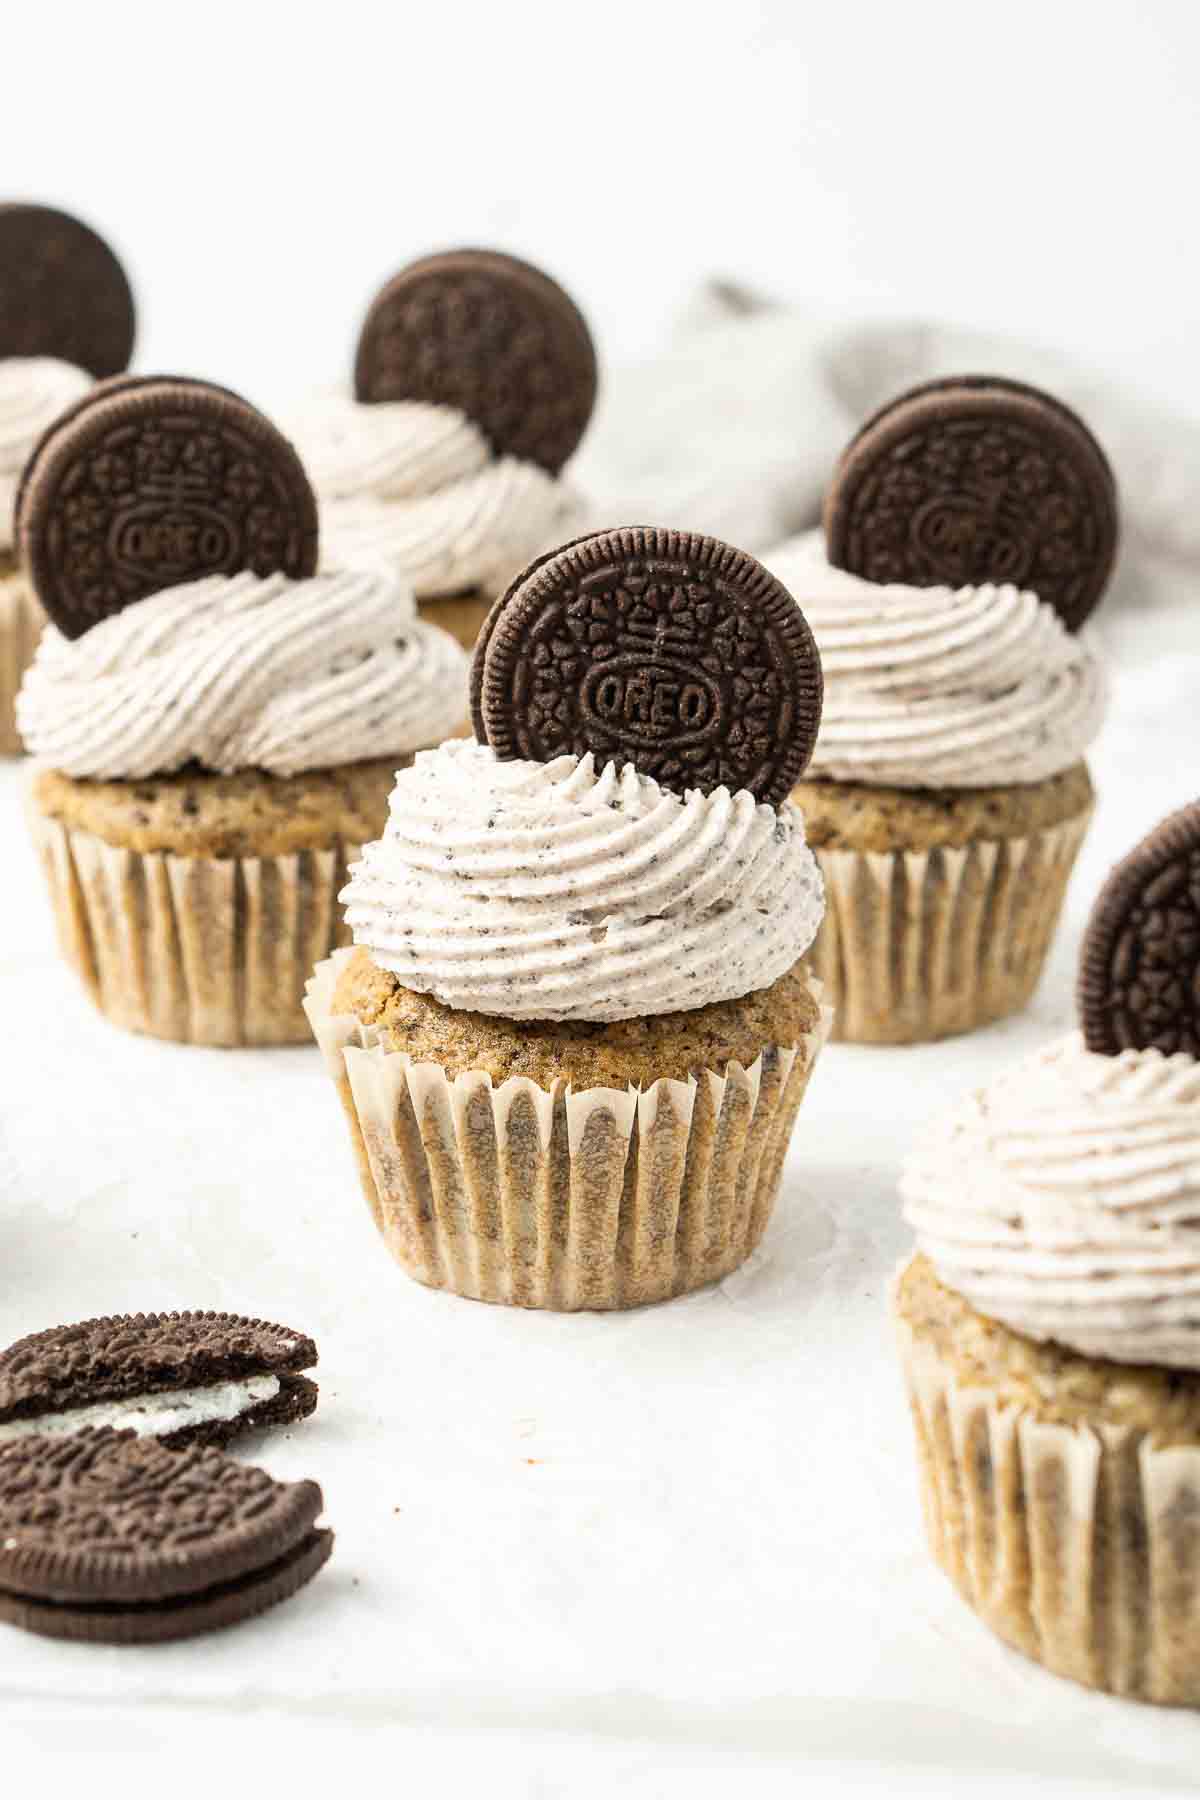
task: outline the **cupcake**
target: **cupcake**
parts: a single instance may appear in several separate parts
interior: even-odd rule
[[[932,1553],[966,1600],[1002,1639],[1055,1672],[1124,1697],[1200,1706],[1200,1665],[1195,1654],[1200,1578],[1200,1257],[1200,803],[1166,820],[1110,878],[1087,929],[1080,986],[1082,1031],[1048,1047],[965,1102],[927,1134],[906,1167],[902,1188],[918,1251],[894,1284],[893,1309],[915,1427],[926,1524]]]
[[[336,897],[358,848],[381,830],[396,766],[456,728],[466,712],[466,656],[447,633],[417,620],[412,594],[390,568],[316,574],[316,501],[291,445],[251,406],[225,390],[173,377],[108,383],[44,437],[29,466],[18,506],[19,541],[28,575],[51,620],[18,698],[18,725],[37,762],[30,791],[30,816],[66,956],[101,1012],[124,1028],[185,1042],[228,1046],[306,1041],[302,987],[314,964],[344,939]]]
[[[0,205],[0,754],[18,754],[22,747],[14,719],[15,697],[44,625],[44,615],[16,560],[13,519],[18,480],[30,451],[58,414],[84,397],[96,379],[125,369],[133,349],[134,313],[128,281],[110,248],[84,224],[54,209],[26,204]]]
[[[827,497],[825,528],[782,545],[767,561],[804,606],[820,646],[827,684],[821,738],[797,795],[826,881],[827,912],[812,958],[835,1007],[837,1037],[864,1043],[914,1043],[972,1030],[1025,1008],[1036,988],[1095,799],[1084,755],[1099,731],[1106,707],[1106,678],[1091,651],[1075,633],[1104,590],[1115,546],[1115,489],[1105,460],[1086,428],[1057,402],[1015,384],[965,378],[906,394],[865,427],[844,455]]]
[[[493,601],[522,566],[578,529],[579,501],[559,476],[586,428],[596,398],[596,358],[587,325],[572,301],[556,283],[529,264],[495,252],[465,250],[427,257],[394,276],[372,302],[359,338],[352,393],[337,391],[310,400],[293,422],[292,431],[321,503],[322,566],[333,568],[381,559],[400,573],[416,594],[422,617],[444,627],[470,650]]]
[[[386,1246],[410,1276],[475,1299],[562,1310],[622,1308],[677,1295],[729,1274],[759,1243],[778,1192],[785,1148],[830,1019],[803,959],[822,917],[821,879],[789,792],[810,750],[820,712],[820,661],[796,603],[753,559],[707,538],[639,528],[586,537],[533,565],[497,606],[474,658],[476,737],[421,754],[396,777],[387,829],[352,871],[344,899],[355,943],[320,966],[309,989],[308,1012],[343,1103],[365,1195]]]

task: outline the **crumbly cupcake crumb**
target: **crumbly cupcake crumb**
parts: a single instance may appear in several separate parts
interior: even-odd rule
[[[1075,1427],[1123,1427],[1146,1433],[1157,1447],[1200,1443],[1200,1371],[1118,1363],[1084,1356],[1054,1344],[1035,1342],[980,1314],[938,1278],[930,1261],[918,1254],[902,1272],[895,1289],[896,1313],[915,1341],[933,1351],[942,1367],[951,1370],[956,1387],[984,1389],[997,1396],[1001,1404],[1022,1408],[1041,1421]]]
[[[958,848],[979,841],[1022,837],[1054,827],[1089,810],[1095,798],[1087,766],[1082,761],[1061,774],[1033,784],[967,789],[923,790],[824,780],[802,780],[790,796],[804,813],[807,840],[811,847],[881,853],[949,847]]]
[[[707,1068],[721,1073],[731,1060],[748,1067],[768,1045],[791,1047],[816,1028],[819,1003],[803,960],[762,992],[688,1011],[605,1023],[518,1021],[449,1008],[431,997],[405,988],[393,973],[380,969],[360,946],[343,966],[332,999],[332,1011],[376,1027],[387,1048],[406,1052],[416,1061],[437,1062],[451,1078],[472,1070],[485,1070],[497,1084],[513,1076],[524,1076],[549,1089],[555,1080],[567,1080],[574,1088],[648,1086],[660,1078],[682,1079]]]

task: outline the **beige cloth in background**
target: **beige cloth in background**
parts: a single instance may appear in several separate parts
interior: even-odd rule
[[[574,467],[578,483],[593,498],[596,523],[653,523],[705,530],[760,553],[818,519],[824,485],[841,448],[866,415],[909,385],[940,375],[971,372],[1007,374],[1048,388],[1077,409],[1100,438],[1116,470],[1122,504],[1123,544],[1117,579],[1103,612],[1109,618],[1124,604],[1178,613],[1166,635],[1183,651],[1200,643],[1200,625],[1191,584],[1200,573],[1200,424],[1140,403],[1136,391],[1045,347],[930,323],[844,321],[801,306],[779,306],[729,282],[714,281],[698,296],[663,353],[640,365],[607,373],[598,413]],[[1140,635],[1129,647],[1137,658],[1164,649],[1157,630],[1148,644]]]

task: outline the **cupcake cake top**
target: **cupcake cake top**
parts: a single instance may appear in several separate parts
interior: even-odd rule
[[[1032,784],[1062,773],[1080,760],[1100,730],[1107,702],[1104,676],[1093,654],[1074,635],[1099,599],[1111,572],[1117,540],[1116,487],[1104,454],[1084,424],[1057,399],[1022,384],[991,377],[966,376],[928,383],[901,396],[866,422],[841,457],[827,493],[823,528],[779,547],[769,562],[801,599],[819,640],[829,685],[824,720],[811,772],[816,778],[918,789]]]
[[[798,809],[785,800],[815,735],[820,713],[820,663],[796,603],[754,559],[706,537],[637,528],[585,538],[534,564],[495,607],[476,652],[472,683],[477,732],[490,741],[445,743],[397,775],[386,834],[365,851],[342,898],[356,941],[407,986],[457,1008],[515,1018],[605,1021],[693,1009],[767,988],[804,955],[824,913],[821,880]]]
[[[1166,820],[1113,872],[1094,909],[1083,952],[1079,993],[1085,1030],[1049,1047],[962,1103],[927,1133],[908,1162],[901,1185],[907,1217],[939,1277],[980,1311],[1026,1336],[1113,1361],[1200,1368],[1200,1260],[1195,1249],[1200,1216],[1200,806],[1199,802]]]
[[[424,258],[395,275],[374,299],[359,337],[353,391],[320,395],[299,413],[292,426],[322,503],[323,562],[333,568],[368,557],[385,558],[403,571],[421,598],[498,587],[539,550],[570,531],[579,503],[557,476],[585,430],[597,392],[596,358],[585,320],[565,292],[545,274],[516,258],[489,251],[461,250]]]
[[[0,204],[0,552],[14,546],[13,513],[21,470],[38,439],[60,413],[85,395],[96,378],[114,375],[126,367],[132,353],[135,325],[133,300],[128,280],[112,249],[88,226],[57,209],[31,204]]]
[[[106,779],[168,774],[192,762],[222,774],[254,767],[281,774],[408,751],[456,727],[465,709],[466,658],[447,634],[416,620],[413,595],[392,571],[369,568],[317,576],[316,504],[309,482],[290,444],[247,402],[221,388],[175,376],[106,382],[50,427],[27,464],[16,507],[21,554],[50,621],[18,700],[18,724],[29,748],[67,774]]]

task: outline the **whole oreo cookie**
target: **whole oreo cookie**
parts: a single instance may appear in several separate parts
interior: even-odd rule
[[[57,1327],[20,1339],[0,1355],[0,1444],[34,1434],[65,1436],[94,1424],[133,1429],[174,1447],[196,1442],[223,1445],[245,1430],[296,1422],[315,1410],[319,1390],[302,1372],[318,1361],[313,1340],[284,1326],[227,1313],[187,1312],[103,1317]]]
[[[46,206],[24,203],[0,204],[0,357],[56,357],[104,379],[128,367],[135,335],[135,310],[128,278],[113,251],[95,231],[71,215]]]
[[[532,564],[493,609],[475,653],[472,686],[477,735],[502,759],[523,758],[544,762],[564,753],[593,753],[598,763],[629,763],[674,790],[747,789],[771,805],[785,800],[811,756],[820,721],[823,688],[818,650],[798,605],[782,584],[752,557],[709,536],[634,526],[585,536]]]
[[[956,587],[990,581],[1030,588],[1055,608],[1069,629],[1077,630],[1096,605],[1110,577],[1118,539],[1116,487],[1110,466],[1092,433],[1064,403],[1029,385],[994,377],[964,376],[931,381],[900,396],[870,418],[843,452],[826,497],[824,521],[829,561],[871,581]]]
[[[293,447],[266,418],[241,397],[222,387],[178,376],[128,377],[105,383],[63,414],[43,436],[26,465],[15,506],[19,550],[45,611],[66,637],[77,638],[98,621],[159,590],[208,575],[249,570],[261,575],[281,572],[298,579],[314,574],[317,562],[317,508],[311,486]]]
[[[557,473],[576,447],[592,414],[597,388],[596,354],[586,322],[566,292],[541,271],[516,258],[496,252],[466,249],[425,257],[390,279],[371,305],[360,337],[355,364],[355,392],[361,402],[415,400],[457,407],[481,428],[496,453],[531,461]]]
[[[1171,814],[1114,868],[1095,903],[1083,943],[1078,989],[1079,1016],[1089,1050],[1113,1056],[1126,1049],[1158,1048],[1167,1055],[1180,1051],[1200,1057],[1200,801]]]
[[[64,1639],[121,1644],[164,1642],[235,1624],[288,1597],[318,1572],[332,1550],[333,1534],[315,1526],[324,1502],[315,1482],[277,1483],[265,1471],[240,1463],[212,1448],[171,1449],[124,1431],[90,1430],[61,1441],[35,1436],[0,1446],[0,1618],[42,1635]]]

